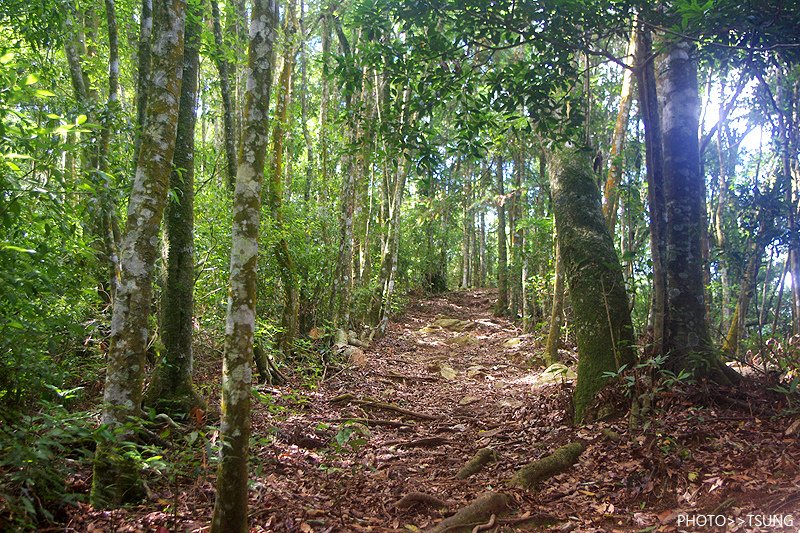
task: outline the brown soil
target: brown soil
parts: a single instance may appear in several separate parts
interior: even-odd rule
[[[491,312],[495,293],[479,289],[412,301],[384,338],[367,349],[364,365],[333,368],[315,389],[292,383],[279,387],[261,387],[254,402],[250,505],[252,531],[308,532],[359,531],[420,531],[432,526],[488,490],[509,495],[511,511],[495,519],[492,531],[653,531],[702,530],[680,523],[687,516],[719,513],[735,521],[726,531],[756,531],[754,515],[793,520],[793,532],[800,526],[800,430],[786,433],[797,417],[783,416],[783,398],[754,385],[712,396],[700,386],[658,395],[658,414],[644,430],[628,431],[626,417],[575,428],[569,423],[571,383],[541,383],[540,344]],[[140,507],[112,512],[95,511],[84,505],[73,512],[66,531],[204,531],[209,522],[213,503],[213,468],[205,455],[202,436],[181,448],[188,465],[178,475],[152,479],[150,501]],[[538,492],[511,487],[507,482],[520,467],[574,440],[587,444],[575,467],[542,483]],[[455,474],[482,448],[493,448],[498,458],[467,479],[458,479]],[[461,331],[430,327],[439,317],[470,321],[453,326]],[[419,504],[394,506],[410,493],[423,493]],[[617,441],[602,435],[601,429],[611,428],[622,437]],[[410,413],[379,407],[386,403]],[[727,395],[737,398],[733,403],[722,400]]]

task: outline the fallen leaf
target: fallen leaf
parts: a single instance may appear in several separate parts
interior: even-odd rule
[[[442,364],[439,371],[440,375],[444,378],[448,380],[453,380],[457,378],[458,372],[450,366]]]

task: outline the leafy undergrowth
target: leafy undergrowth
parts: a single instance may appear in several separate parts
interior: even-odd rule
[[[576,428],[569,424],[570,386],[566,374],[548,373],[528,364],[540,351],[533,337],[522,335],[510,323],[491,315],[491,291],[454,292],[435,299],[411,302],[405,316],[391,326],[388,335],[348,367],[330,371],[318,386],[257,387],[254,404],[250,502],[252,531],[423,531],[488,490],[509,494],[511,508],[483,531],[710,531],[707,515],[725,518],[727,531],[796,531],[800,524],[800,423],[796,415],[787,415],[785,398],[755,382],[713,393],[699,385],[658,393],[655,416],[639,430],[629,430],[626,417]],[[176,440],[182,443],[166,461],[179,461],[183,466],[149,481],[150,499],[145,505],[111,512],[78,505],[65,523],[67,531],[201,531],[208,526],[213,506],[213,447],[217,434],[193,429]],[[576,440],[587,446],[576,465],[531,491],[511,487],[507,481],[522,466]],[[480,448],[493,448],[498,459],[467,479],[458,479],[455,474]],[[394,505],[410,493],[423,493],[439,499],[439,505]],[[88,487],[88,472],[72,480],[76,486]]]

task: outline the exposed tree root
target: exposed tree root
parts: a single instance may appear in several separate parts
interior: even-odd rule
[[[582,442],[573,442],[557,449],[551,454],[529,464],[520,469],[510,480],[510,484],[522,487],[528,489],[535,489],[540,482],[545,480],[566,470],[577,462],[578,458],[583,452],[585,448]]]
[[[442,437],[427,437],[397,444],[398,449],[399,448],[432,447],[436,447],[451,442],[447,439]]]
[[[424,376],[412,376],[403,374],[391,373],[375,373],[374,375],[394,380],[405,381],[424,381],[435,382],[440,380],[436,377]]]
[[[452,503],[441,499],[432,495],[420,492],[411,492],[399,500],[395,504],[395,508],[404,511],[417,506],[430,508],[447,510],[451,507]]]
[[[391,411],[414,418],[426,420],[437,420],[441,417],[412,411],[393,404],[377,401],[370,398],[356,399],[352,394],[346,393],[333,398],[328,403],[352,403],[366,409],[375,409]]]
[[[471,530],[476,526],[481,526],[487,523],[487,521],[493,515],[498,515],[507,509],[509,502],[508,498],[505,494],[492,492],[485,492],[479,496],[452,516],[444,520],[432,528],[428,530],[428,533],[441,533],[462,530]]]
[[[477,525],[473,528],[471,533],[479,533],[483,531],[487,531],[495,527],[496,521],[497,523],[497,518],[496,514],[492,514],[489,519],[487,523]]]
[[[355,422],[367,425],[395,427],[408,427],[413,426],[416,424],[400,421],[357,417],[355,418],[351,417],[349,418],[338,418],[332,419],[329,421],[338,423],[349,422]]]
[[[288,378],[279,370],[273,361],[257,343],[254,347],[254,360],[259,377],[259,382],[274,385],[279,385],[287,382]]]
[[[461,479],[465,479],[480,471],[486,464],[497,460],[497,453],[491,448],[482,448],[460,469],[456,475],[457,478]]]

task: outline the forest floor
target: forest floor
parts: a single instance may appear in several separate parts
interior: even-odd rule
[[[629,430],[626,417],[574,427],[570,422],[572,384],[562,376],[543,373],[540,345],[509,322],[491,314],[495,293],[489,290],[450,292],[439,297],[413,300],[383,338],[313,387],[292,383],[277,387],[259,386],[254,403],[250,503],[251,531],[302,532],[425,531],[488,490],[508,495],[508,509],[491,520],[483,517],[465,531],[800,531],[800,418],[787,414],[784,397],[754,383],[713,395],[699,386],[655,395],[655,414],[644,428]],[[71,514],[66,531],[206,531],[213,508],[213,468],[205,458],[204,438],[189,438],[181,454],[194,458],[181,474],[150,481],[151,499],[144,505],[111,512],[94,510],[83,504]],[[577,464],[531,491],[512,487],[507,482],[519,468],[569,442],[581,441],[586,447]],[[465,480],[455,475],[480,448],[492,447],[498,459]]]

